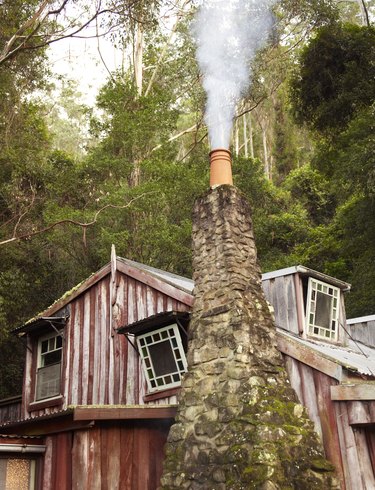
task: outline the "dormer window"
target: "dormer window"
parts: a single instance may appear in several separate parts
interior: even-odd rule
[[[60,333],[54,332],[40,338],[38,342],[38,363],[36,381],[36,401],[54,397],[60,395],[61,391],[61,371],[62,349],[62,337]]]
[[[325,340],[338,341],[338,325],[340,289],[331,285],[310,277],[308,283],[306,317],[307,335]]]
[[[151,393],[158,390],[180,386],[182,376],[187,370],[187,363],[177,323],[157,330],[141,335],[137,339],[137,343],[146,376],[147,383],[149,392]]]

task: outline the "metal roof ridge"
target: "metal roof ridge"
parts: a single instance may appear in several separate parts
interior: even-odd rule
[[[375,321],[375,314],[371,315],[364,316],[348,319],[346,320],[347,324],[352,325],[350,324],[360,323],[364,323],[370,321]]]

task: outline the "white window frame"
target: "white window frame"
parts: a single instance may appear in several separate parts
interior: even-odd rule
[[[308,286],[306,306],[306,334],[311,337],[317,338],[323,340],[337,342],[339,338],[339,322],[340,300],[340,289],[334,286],[311,277],[309,277]],[[329,328],[321,326],[315,324],[316,312],[317,296],[318,292],[332,298],[330,307]]]
[[[63,341],[62,334],[57,332],[52,332],[38,338],[37,357],[37,364],[35,386],[35,402],[51,399],[57,397],[61,395],[61,371],[63,350],[62,339]],[[39,377],[42,369],[51,366],[56,366],[58,365],[60,366],[59,389],[52,393],[42,397],[38,397],[38,389]],[[61,351],[61,357],[59,362],[45,366],[43,364],[43,357],[45,353],[42,353],[42,345],[43,341],[48,340],[48,341],[53,338],[55,339],[55,346],[56,344],[56,340],[59,336],[61,339],[61,347],[55,348],[47,351],[46,353],[57,351]]]
[[[178,326],[177,324],[171,324],[159,329],[137,336],[136,341],[147,383],[148,392],[151,393],[171,388],[180,386],[182,377],[187,370],[187,362]],[[171,350],[177,369],[173,372],[158,376],[156,374],[154,363],[148,347],[165,341],[169,341]]]

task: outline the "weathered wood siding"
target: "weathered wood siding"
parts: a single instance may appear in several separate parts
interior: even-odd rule
[[[167,421],[133,422],[129,423],[123,422],[104,423],[87,430],[81,430],[49,436],[45,439],[47,448],[44,460],[42,490],[156,490],[162,473],[162,464],[164,457],[164,446],[171,423]]]
[[[366,490],[375,489],[374,469],[372,463],[374,459],[373,450],[370,441],[372,433],[364,426],[355,425],[359,420],[362,424],[367,418],[363,415],[367,413],[370,421],[370,411],[375,408],[373,403],[363,402],[342,402],[332,401],[330,388],[338,383],[336,380],[288,356],[284,356],[291,384],[295,391],[300,401],[306,408],[311,419],[314,423],[317,432],[322,439],[327,457],[335,466],[341,482],[341,488],[347,490]]]
[[[295,283],[293,274],[288,275],[262,281],[262,285],[267,301],[272,305],[274,309],[276,325],[281,328],[297,334],[299,333],[299,329],[297,303]]]
[[[363,343],[369,346],[375,347],[375,319],[370,321],[355,323],[350,325],[350,331],[351,337],[355,340]]]
[[[154,288],[117,271],[116,284],[112,284],[109,274],[71,302],[70,317],[65,328],[63,350],[62,385],[63,405],[29,412],[30,408],[29,403],[33,401],[33,378],[36,368],[31,351],[27,355],[23,413],[25,418],[55,412],[65,408],[70,405],[125,404],[143,404],[146,387],[139,356],[123,335],[118,335],[115,329],[161,312],[171,310],[188,311],[190,307]],[[175,398],[167,398],[164,402],[174,402]]]
[[[10,399],[4,400],[0,403],[0,425],[13,421],[19,420],[21,415],[21,408],[22,402],[21,397],[15,397]]]

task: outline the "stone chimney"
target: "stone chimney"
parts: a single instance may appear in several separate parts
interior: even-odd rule
[[[195,285],[195,299],[189,333],[188,372],[184,377],[175,424],[171,428],[166,448],[166,456],[161,484],[161,489],[204,489],[208,490],[249,489],[275,490],[288,488],[305,490],[338,488],[332,466],[326,461],[312,424],[289,383],[281,355],[276,347],[274,320],[261,288],[261,278],[253,235],[250,209],[247,201],[234,186],[220,185],[210,191],[196,202],[193,218],[193,265]]]

